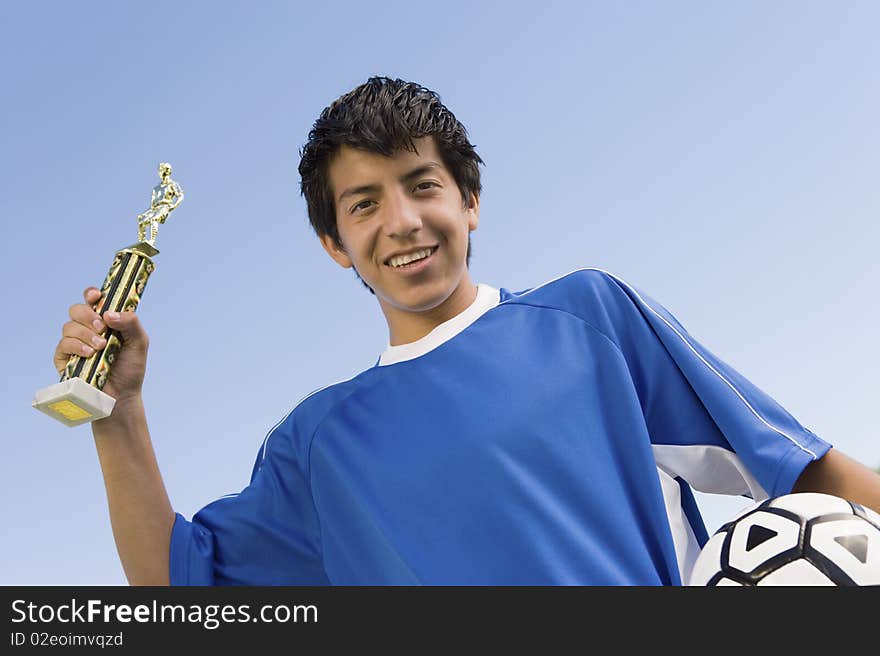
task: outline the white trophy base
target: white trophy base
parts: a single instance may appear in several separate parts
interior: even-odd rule
[[[36,392],[32,406],[68,426],[74,426],[104,418],[110,415],[115,404],[115,399],[87,383],[79,377],[74,377],[67,380],[42,389]]]

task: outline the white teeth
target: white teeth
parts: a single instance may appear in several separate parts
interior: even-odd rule
[[[389,260],[389,264],[393,267],[398,267],[408,263],[428,257],[432,252],[433,249],[423,249],[413,253],[393,257]]]

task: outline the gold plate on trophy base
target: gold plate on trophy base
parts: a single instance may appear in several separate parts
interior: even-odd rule
[[[42,389],[36,393],[32,406],[68,426],[76,426],[83,423],[97,420],[109,416],[115,404],[115,399],[87,383],[79,377],[75,377]]]

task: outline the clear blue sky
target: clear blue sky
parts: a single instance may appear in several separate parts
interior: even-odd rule
[[[68,308],[88,285],[100,285],[116,250],[135,241],[137,214],[147,208],[159,161],[170,161],[187,197],[159,234],[157,264],[139,311],[152,341],[144,393],[151,432],[172,503],[187,518],[216,497],[242,489],[265,434],[304,394],[371,366],[387,342],[386,326],[373,297],[325,255],[309,228],[297,173],[298,153],[315,118],[328,103],[375,73],[414,80],[434,89],[465,125],[485,162],[480,228],[473,235],[474,280],[518,291],[587,265],[611,270],[665,304],[698,339],[783,404],[802,423],[866,465],[880,465],[876,418],[880,348],[876,342],[880,172],[880,5],[874,2],[460,2],[105,2],[7,3],[2,12],[5,34],[0,46],[4,249],[0,265],[8,296],[2,329],[8,360],[4,374],[2,492],[5,538],[0,543],[0,584],[125,584],[109,525],[104,490],[89,426],[68,429],[29,407],[35,391],[58,380],[50,359]],[[699,495],[711,532],[745,500]]]

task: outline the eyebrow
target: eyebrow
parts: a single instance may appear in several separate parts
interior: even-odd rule
[[[430,161],[411,170],[400,177],[398,181],[405,183],[419,177],[436,169],[442,169],[441,165],[435,161]],[[380,185],[374,184],[368,184],[349,188],[342,192],[338,198],[338,203],[347,197],[363,194],[367,194],[374,193],[380,190]]]

